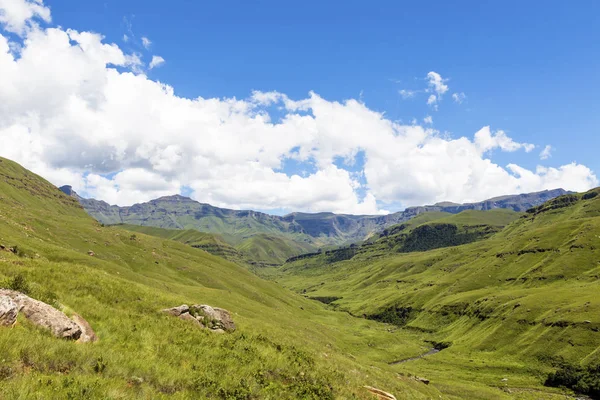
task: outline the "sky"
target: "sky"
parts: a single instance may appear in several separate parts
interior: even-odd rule
[[[92,197],[123,206],[178,193],[221,207],[258,210],[279,214],[295,211],[382,214],[441,201],[470,202],[497,196],[558,188],[582,191],[598,186],[600,134],[600,3],[596,1],[484,1],[476,2],[318,1],[290,2],[266,1],[50,0],[0,0],[0,156],[13,159],[59,186],[68,184],[85,197]]]

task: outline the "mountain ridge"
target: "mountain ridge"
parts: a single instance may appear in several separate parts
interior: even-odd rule
[[[563,189],[556,189],[516,195],[501,196],[479,202],[461,204],[445,202],[422,206],[410,207],[402,211],[385,215],[363,215],[337,214],[329,212],[315,213],[293,212],[282,216],[278,216],[252,210],[236,210],[216,207],[206,203],[201,203],[182,195],[165,196],[145,202],[123,207],[112,205],[100,200],[82,198],[68,186],[62,186],[61,190],[79,201],[87,212],[101,223],[110,224],[122,223],[171,229],[195,229],[200,231],[220,234],[231,244],[236,244],[257,233],[280,235],[317,247],[336,246],[362,241],[390,226],[404,222],[424,212],[439,211],[455,214],[465,210],[489,210],[497,208],[507,208],[520,213],[556,197],[569,193]]]

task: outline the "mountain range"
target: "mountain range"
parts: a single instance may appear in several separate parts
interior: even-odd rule
[[[271,264],[281,263],[290,257],[316,250],[320,248],[340,246],[363,241],[391,226],[404,222],[420,214],[428,212],[442,212],[456,214],[466,210],[489,210],[501,208],[522,212],[568,192],[562,189],[548,190],[539,192],[498,197],[480,202],[461,204],[446,202],[423,206],[406,208],[406,210],[386,215],[359,215],[337,214],[328,212],[316,213],[295,212],[282,216],[278,216],[250,210],[235,210],[216,207],[209,204],[200,203],[190,198],[179,195],[168,196],[142,203],[124,207],[109,204],[103,201],[81,197],[69,186],[63,186],[59,189],[69,196],[75,197],[92,217],[105,225],[126,224],[171,229],[193,229],[198,231],[220,235],[223,241],[246,253],[251,253],[253,261]]]

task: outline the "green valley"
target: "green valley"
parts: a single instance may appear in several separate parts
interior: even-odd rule
[[[0,159],[0,277],[4,287],[16,288],[65,312],[84,316],[100,338],[97,343],[82,344],[59,339],[20,316],[14,328],[0,328],[0,398],[205,398],[228,399],[280,398],[296,399],[374,398],[375,388],[405,399],[509,399],[564,398],[565,389],[544,386],[546,379],[563,365],[593,367],[599,360],[598,241],[600,237],[600,198],[590,193],[563,196],[523,214],[505,210],[424,213],[402,225],[393,226],[362,244],[325,251],[278,266],[256,269],[267,281],[251,273],[241,251],[216,235],[199,232],[124,225],[104,226],[88,216],[76,200],[10,160]],[[230,310],[237,327],[234,333],[218,334],[161,313],[161,309],[198,302]],[[474,242],[456,246],[451,242],[427,251],[402,252],[404,244],[421,226],[456,226],[456,233],[475,232]],[[579,373],[593,383],[593,368]],[[331,254],[351,250],[345,257]]]

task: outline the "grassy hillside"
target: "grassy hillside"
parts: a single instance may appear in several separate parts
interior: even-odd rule
[[[4,286],[16,281],[33,296],[53,304],[69,313],[76,312],[86,318],[101,339],[96,344],[82,344],[60,340],[20,319],[16,327],[0,329],[0,399],[34,399],[179,398],[183,399],[328,398],[372,398],[362,386],[369,385],[394,393],[401,398],[428,398],[444,396],[434,385],[427,386],[407,377],[400,378],[383,360],[388,352],[418,352],[423,347],[417,336],[409,332],[391,335],[386,325],[327,310],[319,303],[310,301],[255,276],[242,267],[182,243],[132,232],[116,227],[104,227],[89,217],[73,198],[68,197],[40,178],[7,160],[0,159],[0,267],[0,279]],[[158,309],[183,304],[203,303],[230,309],[238,328],[234,333],[221,335],[198,329],[188,322],[161,314]]]
[[[218,256],[231,260],[241,260],[242,256],[235,248],[227,243],[223,238],[216,234],[206,233],[191,229],[184,230],[166,229],[147,226],[124,224],[119,224],[118,227],[126,230],[166,239],[172,240],[186,244],[195,248],[199,248],[212,254]]]
[[[562,196],[535,208],[488,239],[465,245],[411,253],[385,252],[380,248],[357,254],[351,259],[327,264],[318,258],[301,259],[277,269],[265,270],[277,281],[308,297],[325,300],[331,307],[396,325],[398,329],[419,332],[433,342],[451,346],[438,353],[421,359],[394,365],[397,371],[433,377],[446,391],[454,392],[453,385],[462,386],[465,394],[470,390],[465,381],[498,387],[512,394],[523,393],[517,388],[541,386],[550,372],[565,364],[588,367],[600,363],[600,218],[600,188],[588,193]],[[451,217],[473,222],[474,213]],[[499,224],[505,224],[511,215],[497,215]],[[474,391],[467,397],[486,398]],[[391,354],[388,362],[401,360]],[[487,398],[498,398],[496,391]]]
[[[278,265],[282,264],[290,257],[305,253],[309,253],[315,250],[315,246],[307,243],[299,242],[287,238],[280,235],[257,234],[245,239],[235,247],[250,261],[257,260],[263,264],[274,264]]]
[[[119,224],[120,228],[166,239],[174,240],[206,251],[214,255],[220,256],[232,261],[237,261],[260,266],[265,265],[280,265],[293,256],[314,251],[315,247],[305,243],[297,242],[279,235],[258,234],[250,236],[234,246],[228,244],[220,235],[201,232],[192,229],[182,230],[168,229],[126,224]]]

